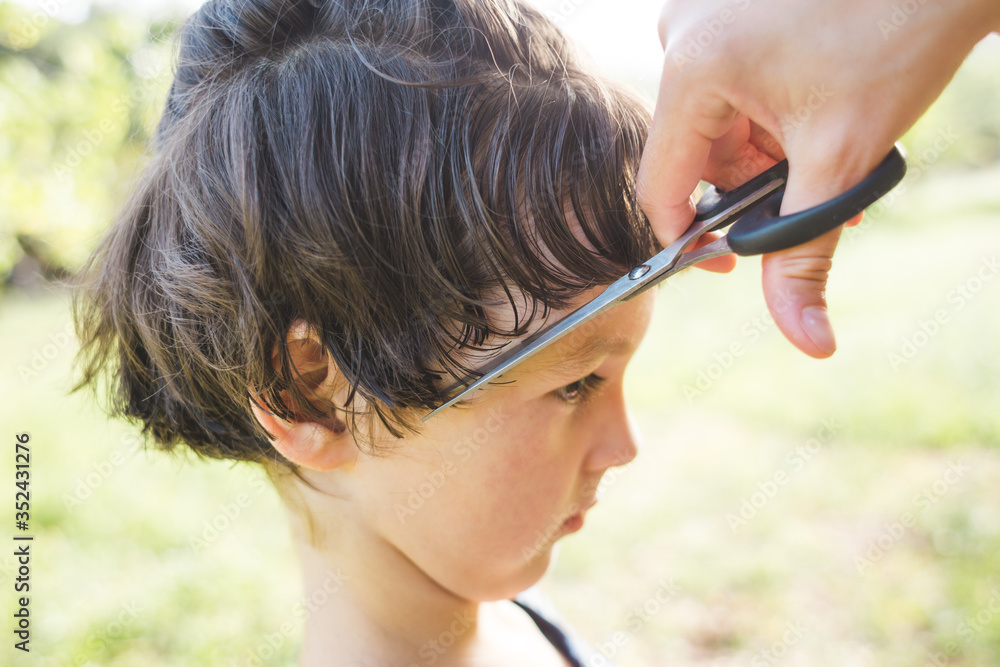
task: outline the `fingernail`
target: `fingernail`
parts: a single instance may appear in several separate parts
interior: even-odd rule
[[[826,354],[833,354],[836,350],[836,343],[835,338],[826,308],[821,306],[808,306],[802,310],[801,321],[804,332],[817,347]]]

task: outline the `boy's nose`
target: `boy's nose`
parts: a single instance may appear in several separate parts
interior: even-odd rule
[[[625,403],[623,394],[619,391],[616,398],[612,400],[605,411],[595,416],[592,449],[589,453],[586,463],[587,471],[602,471],[615,466],[622,466],[632,461],[637,454],[638,429]]]

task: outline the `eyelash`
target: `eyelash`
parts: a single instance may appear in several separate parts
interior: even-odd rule
[[[559,388],[554,393],[562,402],[572,405],[579,405],[584,403],[595,394],[604,382],[606,378],[597,375],[593,373],[574,382]],[[570,392],[576,392],[576,394],[571,396],[567,394]]]

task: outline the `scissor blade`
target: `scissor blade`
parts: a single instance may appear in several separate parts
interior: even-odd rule
[[[465,387],[450,399],[422,418],[422,423],[457,402],[461,398],[501,375],[512,367],[540,351],[594,317],[602,313],[624,300],[633,283],[626,274],[607,288],[597,297],[558,321],[544,328],[493,359],[488,366],[481,370],[482,375],[471,384],[459,383],[450,389],[447,393],[454,391],[459,387]]]
[[[732,248],[729,246],[728,237],[724,236],[694,250],[690,251],[681,256],[675,265],[659,279],[662,280],[693,266],[703,261],[714,258],[727,255],[733,252]]]
[[[617,304],[636,296],[657,283],[668,274],[683,252],[698,237],[692,230],[719,224],[717,221],[731,214],[728,209],[708,221],[698,223],[666,248],[610,285],[597,297],[560,320],[548,326],[512,347],[494,359],[480,371],[482,375],[469,385],[467,381],[459,382],[448,390],[447,395],[464,386],[459,392],[420,420],[424,422],[470,393],[489,382],[583,324]]]

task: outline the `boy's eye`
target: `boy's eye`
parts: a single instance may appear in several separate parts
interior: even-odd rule
[[[555,390],[554,394],[561,400],[566,403],[575,405],[583,403],[586,399],[593,395],[606,378],[591,374],[587,376]]]

